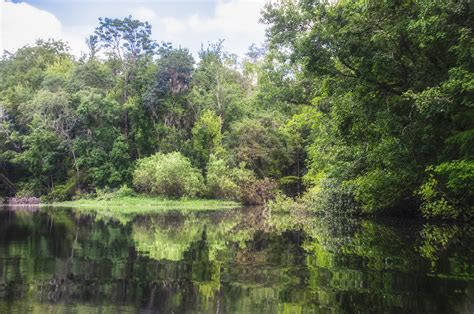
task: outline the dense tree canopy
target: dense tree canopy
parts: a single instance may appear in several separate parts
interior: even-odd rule
[[[285,0],[268,4],[262,13],[262,21],[267,24],[267,43],[262,47],[252,46],[244,60],[225,51],[223,40],[200,50],[197,61],[187,49],[174,47],[169,43],[157,43],[151,39],[151,26],[130,16],[123,19],[100,18],[96,32],[86,39],[90,53],[78,59],[69,54],[67,45],[60,41],[41,41],[2,56],[0,68],[0,195],[48,195],[53,199],[64,199],[101,189],[132,185],[137,166],[142,167],[149,156],[179,152],[203,180],[203,191],[191,194],[236,198],[232,190],[240,182],[233,173],[246,172],[253,188],[276,179],[283,192],[293,196],[304,193],[313,207],[340,199],[331,208],[346,211],[349,203],[359,212],[372,213],[400,211],[452,218],[468,218],[474,215],[474,106],[473,11],[470,1],[410,1],[334,1]]]
[[[453,216],[472,215],[473,193],[472,150],[474,137],[473,86],[473,12],[470,1],[340,1],[330,4],[320,1],[301,1],[297,2],[285,1],[267,6],[263,16],[267,24],[270,44],[274,49],[284,52],[282,58],[301,67],[307,77],[312,79],[311,103],[319,112],[316,129],[308,146],[308,168],[307,181],[316,186],[324,186],[324,182],[330,180],[342,188],[351,188],[352,196],[364,212],[373,212],[397,208],[414,208],[421,203],[425,215],[441,214],[447,207],[455,207]]]

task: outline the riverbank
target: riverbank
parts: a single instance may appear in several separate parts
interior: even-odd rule
[[[166,199],[154,197],[138,196],[129,196],[125,197],[115,197],[107,199],[83,199],[61,202],[57,202],[49,204],[41,204],[41,206],[50,207],[73,207],[77,208],[95,210],[95,211],[102,210],[108,211],[111,210],[119,212],[129,212],[133,211],[146,212],[157,212],[173,210],[193,211],[216,210],[222,210],[238,208],[242,206],[240,203],[231,201],[204,199]]]

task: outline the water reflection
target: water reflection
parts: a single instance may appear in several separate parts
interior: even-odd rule
[[[178,212],[158,215],[109,217],[68,210],[0,210],[0,312],[109,312],[156,311],[160,312],[265,313],[307,313],[314,312],[357,313],[378,312],[435,313],[472,313],[474,309],[473,228],[467,225],[430,225],[419,222],[395,220],[380,221],[345,219],[324,219],[305,214],[291,215],[277,215],[258,208],[240,210],[186,214]]]

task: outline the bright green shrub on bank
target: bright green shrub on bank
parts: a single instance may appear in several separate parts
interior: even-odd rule
[[[99,201],[106,200],[118,199],[128,197],[133,197],[137,196],[137,195],[134,190],[126,185],[122,185],[120,188],[116,189],[107,188],[101,189],[96,189],[94,198]]]
[[[332,215],[352,215],[358,213],[358,208],[355,203],[353,195],[354,193],[354,186],[351,184],[342,184],[333,179],[326,179],[328,178],[320,180],[318,184],[309,189],[298,201],[303,206],[308,209],[315,212]]]
[[[425,217],[451,218],[455,219],[460,218],[472,218],[474,215],[474,162],[469,160],[457,160],[443,163],[435,167],[428,167],[429,176],[420,189],[418,193],[422,200],[421,211]]]
[[[133,182],[134,186],[138,191],[153,195],[159,195],[169,197],[194,197],[201,193],[203,186],[203,178],[199,170],[192,167],[190,160],[178,152],[175,152],[167,154],[157,153],[149,157],[138,160],[136,168],[133,175]]]
[[[43,197],[42,196],[42,201],[50,202],[65,201],[71,200],[75,193],[75,189],[77,182],[77,178],[73,177],[66,182],[66,183],[58,185],[55,186],[49,194]]]
[[[375,213],[381,210],[393,208],[407,192],[404,188],[405,183],[403,175],[399,172],[381,169],[374,169],[366,174],[348,182],[348,184],[353,185],[353,194],[354,198],[360,206],[362,211],[366,213]]]
[[[191,132],[192,134],[191,144],[192,143],[193,160],[200,168],[204,168],[209,162],[211,153],[212,155],[222,150],[222,135],[221,131],[222,125],[222,119],[212,111],[204,111],[201,115],[193,127]]]
[[[211,155],[207,168],[206,187],[208,196],[212,198],[238,200],[240,197],[240,191],[238,186],[235,181],[235,177],[233,175],[232,171],[224,159],[218,159],[215,155]]]
[[[273,198],[274,198],[277,186],[275,181],[268,178],[258,179],[252,171],[247,169],[242,164],[240,167],[232,168],[228,166],[225,160],[217,158],[215,155],[211,155],[207,170],[207,190],[208,196],[213,198],[235,200],[247,205],[260,205]]]

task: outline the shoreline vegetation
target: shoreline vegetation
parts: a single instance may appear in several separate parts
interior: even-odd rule
[[[261,12],[261,20],[266,26],[266,43],[249,46],[247,54],[239,56],[225,50],[223,39],[203,46],[196,57],[188,49],[153,40],[151,24],[129,17],[121,18],[100,18],[94,33],[87,37],[88,52],[79,58],[71,54],[66,42],[59,40],[42,40],[0,56],[0,197],[40,197],[43,202],[55,203],[88,197],[145,195],[173,199],[223,199],[249,205],[261,205],[276,198],[272,205],[288,212],[303,207],[315,212],[376,216],[401,213],[406,217],[466,221],[474,219],[474,80],[472,6],[469,0],[361,1],[270,1]],[[120,203],[82,200],[65,203],[89,206]],[[186,201],[190,209],[206,203]],[[165,207],[176,205],[162,201]]]
[[[133,211],[148,212],[158,212],[172,210],[194,211],[215,210],[222,210],[233,209],[243,207],[240,203],[232,201],[205,199],[167,199],[158,197],[140,196],[126,196],[124,197],[114,197],[106,199],[94,198],[96,199],[81,199],[61,202],[45,203],[40,204],[41,207],[72,207],[86,210],[91,209],[97,211],[104,210],[108,211],[110,210],[120,212],[124,211],[127,212]]]

